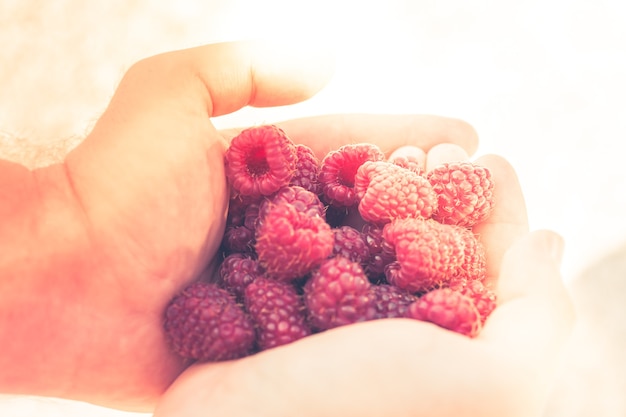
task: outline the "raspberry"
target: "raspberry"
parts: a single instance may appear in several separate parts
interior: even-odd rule
[[[218,361],[234,359],[248,355],[253,351],[255,340],[255,333],[251,319],[235,301],[234,297],[224,289],[219,288],[214,284],[198,282],[191,284],[171,300],[165,311],[164,324],[165,333],[174,351],[183,357],[203,361]]]
[[[384,239],[394,247],[397,262],[392,268],[388,268],[387,279],[390,283],[411,292],[423,292],[437,287],[448,281],[458,271],[464,260],[464,240],[455,226],[441,224],[431,219],[399,219],[385,225],[383,232]]]
[[[349,324],[367,320],[367,314],[371,304],[370,291],[370,282],[359,264],[339,256],[324,261],[316,271],[314,271],[304,287],[304,300],[309,313],[309,319],[312,326],[318,330],[325,330]]]
[[[259,211],[259,216],[263,217],[268,210],[272,205],[283,204],[289,204],[295,207],[297,210],[305,215],[313,217],[313,216],[324,217],[325,215],[325,208],[317,195],[299,186],[287,186],[282,188],[268,199],[264,200]]]
[[[389,162],[380,161],[376,162],[365,162],[356,173],[355,187],[360,198],[358,209],[364,220],[374,223],[385,223],[398,218],[407,218],[411,217],[430,218],[437,207],[437,196],[428,180],[407,169],[400,167]]]
[[[398,155],[388,160],[392,163],[398,166],[402,167],[411,171],[418,175],[424,175],[424,169],[421,163],[415,156],[411,155],[401,155],[403,156]]]
[[[486,320],[496,307],[497,305],[497,297],[494,291],[485,286],[481,281],[474,280],[470,281],[462,280],[450,286],[450,288],[466,296],[471,299],[479,312],[482,324],[484,324]]]
[[[274,126],[269,125],[245,129],[233,139],[225,154],[225,162],[226,174],[234,190],[241,195],[253,197],[272,194],[282,187],[289,184],[296,168],[297,151],[293,143],[282,130]]]
[[[297,156],[296,169],[291,180],[290,185],[294,185],[299,186],[317,195],[322,194],[322,187],[318,178],[320,162],[311,149],[305,145],[298,144],[296,146]]]
[[[305,307],[302,299],[292,284],[262,277],[255,280],[245,289],[245,306],[256,326],[257,342],[260,349],[264,350],[296,341],[311,334],[311,330],[306,320]]]
[[[384,159],[384,154],[377,146],[370,144],[351,144],[342,146],[338,150],[329,152],[323,159],[320,166],[319,179],[322,186],[322,192],[325,200],[328,204],[340,207],[349,207],[358,203],[358,198],[354,188],[355,178],[358,169],[365,161],[380,161]]]
[[[428,172],[427,177],[438,196],[438,208],[433,217],[441,223],[458,225],[466,227],[470,227],[486,219],[492,213],[494,202],[493,190],[495,186],[490,172],[487,168],[468,162],[456,162],[452,163],[445,163]]]
[[[406,317],[407,311],[410,304],[417,300],[416,296],[408,292],[402,290],[392,285],[384,284],[379,285],[374,285],[370,287],[371,304],[367,314],[368,320],[373,320],[389,318],[397,318]]]
[[[384,275],[386,266],[395,260],[395,252],[393,246],[386,242],[383,237],[383,226],[368,223],[363,226],[362,234],[369,249],[370,255],[367,265],[365,266],[365,270],[370,279],[376,279]]]
[[[258,263],[256,259],[254,259],[249,255],[237,253],[226,256],[219,267],[218,272],[223,287],[233,294],[242,299],[246,287],[257,278],[263,275],[263,270]]]
[[[253,249],[254,235],[254,231],[244,226],[227,226],[225,230],[221,245],[225,253],[250,253]]]
[[[485,251],[483,246],[474,233],[470,229],[466,229],[462,227],[456,227],[457,230],[464,242],[464,254],[463,261],[458,270],[455,276],[471,281],[477,280],[482,282],[485,278],[487,273],[486,256]]]
[[[364,265],[369,261],[369,249],[362,234],[357,230],[349,226],[342,226],[331,230],[334,232],[334,237],[333,256],[342,256],[354,262]]]
[[[256,231],[256,250],[259,262],[269,276],[282,280],[291,280],[299,278],[307,274],[331,254],[333,247],[334,237],[330,227],[321,216],[309,216],[300,212],[291,204],[282,203],[270,206],[263,216],[259,218],[259,224]]]
[[[442,288],[433,290],[425,294],[409,306],[407,313],[407,317],[419,320],[430,322],[449,330],[471,337],[475,337],[481,331],[481,321],[479,313],[470,298],[465,296],[460,293],[448,288]]]

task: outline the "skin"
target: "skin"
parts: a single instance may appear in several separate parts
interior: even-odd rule
[[[427,324],[402,319],[367,323],[329,331],[286,346],[237,361],[190,366],[170,352],[161,329],[162,309],[178,290],[201,275],[212,274],[227,211],[228,189],[223,169],[223,152],[237,130],[217,131],[210,120],[245,106],[275,106],[296,103],[314,95],[328,81],[332,66],[323,54],[243,42],[209,45],[155,56],[136,63],[125,75],[108,107],[86,139],[59,164],[35,170],[0,160],[0,247],[0,313],[0,370],[0,392],[70,398],[127,410],[154,411],[156,416],[350,415],[531,415],[538,410],[547,391],[555,358],[572,324],[571,306],[559,279],[558,258],[562,241],[550,231],[529,234],[523,198],[513,168],[499,156],[485,156],[478,161],[492,169],[497,183],[497,211],[487,223],[479,226],[482,241],[487,245],[490,278],[498,283],[501,304],[478,339],[470,340]],[[289,121],[279,124],[294,141],[310,145],[319,156],[347,142],[378,143],[387,154],[399,149],[421,152],[427,165],[436,160],[467,158],[477,149],[477,133],[466,122],[442,117],[413,115],[336,115]]]

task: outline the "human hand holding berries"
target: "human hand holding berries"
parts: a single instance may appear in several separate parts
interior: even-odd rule
[[[210,363],[194,366],[181,376],[167,394],[157,410],[156,416],[180,415],[191,416],[214,415],[264,415],[341,416],[418,415],[439,416],[474,415],[478,416],[539,415],[553,375],[557,356],[572,324],[571,306],[558,274],[562,242],[554,233],[543,231],[529,234],[523,197],[514,170],[505,160],[497,156],[484,156],[475,163],[490,168],[496,184],[494,213],[474,227],[487,251],[487,281],[497,284],[500,305],[492,314],[480,335],[471,339],[422,322],[402,320],[369,321],[345,326],[302,338],[298,342],[264,351],[232,362]],[[466,153],[457,146],[444,145],[431,148],[424,164],[427,168],[466,159]]]
[[[217,44],[159,55],[139,62],[126,73],[108,108],[87,138],[60,164],[31,171],[18,165],[0,160],[0,214],[2,218],[0,265],[2,269],[0,316],[0,339],[4,348],[0,361],[0,391],[8,393],[54,396],[92,402],[113,407],[147,411],[188,364],[171,351],[162,333],[162,310],[178,290],[212,269],[225,225],[228,194],[222,159],[228,140],[237,132],[217,132],[209,118],[228,113],[246,105],[261,106],[283,105],[305,99],[319,89],[328,75],[317,56],[297,59],[302,55],[248,43]],[[279,124],[297,141],[309,145],[319,157],[346,142],[377,142],[387,153],[403,145],[416,145],[428,149],[441,142],[457,143],[471,153],[476,147],[476,133],[465,122],[430,116],[348,116],[318,117]]]

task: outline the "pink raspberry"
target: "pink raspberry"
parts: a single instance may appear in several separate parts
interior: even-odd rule
[[[299,212],[311,217],[316,216],[324,218],[325,216],[325,207],[316,194],[300,186],[287,186],[282,188],[274,194],[263,201],[259,210],[259,216],[263,217],[269,208],[278,204],[289,204],[295,207]]]
[[[406,317],[409,305],[417,300],[417,296],[391,285],[384,284],[372,285],[370,289],[371,304],[367,314],[368,319],[373,320],[389,318],[397,318]]]
[[[349,226],[343,226],[332,229],[334,236],[333,256],[342,256],[362,265],[366,264],[369,260],[369,249],[362,234],[357,230]]]
[[[311,330],[306,320],[304,302],[292,284],[267,278],[261,277],[253,281],[245,290],[245,306],[256,326],[258,347],[262,350],[268,349],[296,341],[311,334]]]
[[[411,155],[401,155],[403,156],[398,155],[388,160],[392,163],[398,166],[402,167],[411,171],[418,175],[422,176],[424,173],[424,168],[419,160],[415,156]]]
[[[424,321],[430,322],[449,330],[471,337],[477,336],[481,329],[481,321],[479,313],[470,298],[465,296],[460,293],[448,288],[442,288],[433,290],[425,294],[409,306],[406,317]]]
[[[437,207],[437,197],[429,181],[409,170],[385,161],[365,162],[356,173],[355,188],[360,198],[358,208],[361,215],[368,222],[383,224],[398,218],[430,218]]]
[[[300,144],[296,145],[297,157],[296,169],[289,185],[299,186],[317,195],[322,194],[322,187],[318,179],[320,164],[320,162],[311,149],[305,145]]]
[[[456,227],[457,230],[464,242],[464,254],[463,261],[458,270],[454,275],[461,278],[464,278],[469,281],[475,281],[473,280],[483,281],[486,277],[487,271],[486,256],[484,247],[477,237],[471,230],[461,227]]]
[[[283,203],[271,206],[259,220],[259,224],[256,231],[256,250],[260,265],[265,268],[267,275],[280,280],[293,280],[304,276],[317,266],[333,252],[334,237],[330,227],[321,216],[309,216],[301,212],[294,206],[290,204]]]
[[[495,186],[490,172],[487,168],[468,162],[455,162],[453,163],[445,163],[428,172],[427,177],[438,197],[438,208],[432,217],[442,223],[453,224],[468,227],[472,226],[487,219],[493,210],[494,202],[493,190]]]
[[[396,260],[395,255],[395,251],[392,245],[385,241],[383,237],[383,226],[367,223],[362,227],[362,234],[369,249],[370,256],[367,265],[365,266],[365,270],[370,279],[376,280],[384,275],[386,266]]]
[[[174,351],[182,357],[204,361],[220,361],[238,358],[252,354],[255,342],[255,332],[251,319],[237,303],[231,294],[215,285],[202,282],[192,283],[170,301],[165,311],[164,328],[167,338]]]
[[[329,204],[340,207],[349,207],[358,203],[358,198],[354,188],[356,172],[361,165],[367,161],[380,161],[385,158],[384,154],[377,146],[370,144],[351,144],[345,145],[334,151],[330,152],[322,159],[318,178],[322,186],[322,190],[325,201]]]
[[[475,280],[460,280],[450,286],[450,288],[464,295],[472,300],[480,315],[481,323],[484,324],[486,320],[497,306],[497,297],[495,292],[486,286],[483,282]]]
[[[263,275],[263,270],[256,259],[253,259],[250,254],[234,253],[226,257],[220,265],[218,272],[222,286],[240,299],[242,298],[246,287],[257,278]]]
[[[455,226],[442,224],[430,219],[426,220],[409,218],[410,219],[399,219],[385,225],[383,232],[384,239],[394,247],[397,263],[387,269],[387,279],[390,283],[408,291],[416,293],[426,291],[440,286],[449,281],[452,276],[457,273],[464,260],[464,239]]]
[[[304,287],[304,300],[309,313],[309,319],[312,326],[318,330],[324,330],[367,320],[367,314],[371,304],[370,291],[370,282],[359,264],[339,256],[324,261],[318,269],[314,271]]]
[[[275,126],[267,125],[243,130],[240,134],[233,139],[225,154],[225,165],[227,178],[235,191],[241,195],[253,197],[272,194],[282,187],[289,184],[296,168],[297,151],[295,145],[282,130]]]

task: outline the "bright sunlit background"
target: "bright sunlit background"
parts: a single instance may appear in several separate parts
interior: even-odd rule
[[[626,132],[626,11],[621,0],[437,1],[433,0],[329,1],[245,1],[229,0],[160,2],[117,0],[96,3],[73,0],[40,1],[4,0],[0,5],[0,128],[0,156],[38,165],[59,158],[83,136],[106,105],[123,72],[136,60],[161,52],[212,42],[246,38],[276,38],[284,41],[325,44],[334,51],[337,58],[337,74],[325,90],[307,102],[287,108],[249,109],[214,120],[219,127],[249,125],[313,114],[337,112],[428,113],[461,118],[473,124],[482,139],[478,154],[500,153],[515,165],[526,193],[532,229],[553,228],[567,239],[563,279],[571,280],[590,263],[626,240],[626,174],[623,167]],[[73,415],[110,416],[127,415],[78,404],[73,408],[52,401],[34,402],[27,399],[6,399],[0,416],[66,416]]]

